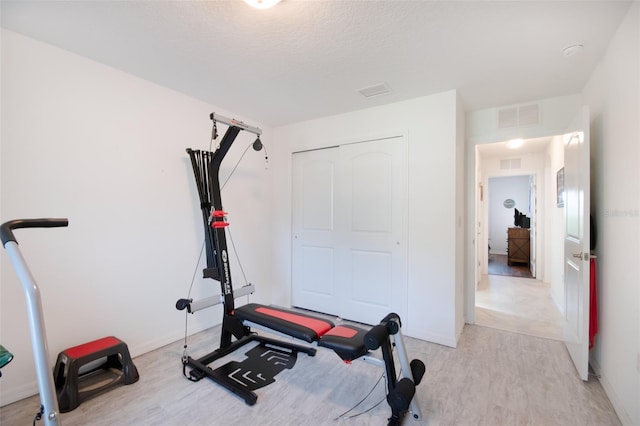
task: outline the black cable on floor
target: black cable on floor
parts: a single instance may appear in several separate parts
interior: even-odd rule
[[[369,411],[378,406],[384,399],[365,411],[351,416],[345,417],[347,414],[355,409],[360,405],[371,395],[378,385],[384,376],[384,372],[378,379],[369,392],[356,404],[351,408],[338,416],[333,420],[338,422],[341,418],[350,419],[356,417]]]

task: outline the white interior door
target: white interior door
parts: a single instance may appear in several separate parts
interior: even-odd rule
[[[394,311],[401,315],[404,311],[406,273],[406,239],[405,234],[407,157],[405,139],[397,138],[345,145],[340,147],[341,183],[338,189],[340,212],[340,251],[339,266],[343,292],[342,317],[369,324],[376,324],[390,312]]]
[[[406,279],[407,145],[404,137],[343,145],[339,147],[293,154],[293,213],[292,300],[294,306],[337,315],[343,318],[374,325],[391,311],[404,315],[406,302]]]
[[[335,228],[335,201],[336,165],[338,158],[338,147],[293,154],[292,175],[293,210],[292,275],[293,279],[292,294],[293,305],[317,311],[339,315],[339,298],[336,273],[336,251],[338,235]]]
[[[590,201],[589,125],[589,109],[585,107],[575,121],[570,133],[564,135],[565,144],[564,153],[565,162],[564,169],[565,235],[564,253],[565,289],[565,308],[564,341],[571,357],[582,380],[588,380],[589,343],[589,249],[590,231],[589,227]]]

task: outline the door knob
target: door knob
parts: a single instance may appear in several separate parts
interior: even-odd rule
[[[582,259],[582,253],[576,253],[572,254],[573,257],[576,258]]]

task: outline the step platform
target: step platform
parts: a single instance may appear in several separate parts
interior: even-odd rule
[[[74,410],[83,402],[118,386],[133,384],[139,380],[139,374],[131,358],[127,345],[113,335],[67,349],[59,353],[54,370],[54,378],[60,411],[64,413]]]

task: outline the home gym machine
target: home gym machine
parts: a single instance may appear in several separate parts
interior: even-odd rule
[[[4,247],[17,274],[25,293],[27,305],[33,353],[35,363],[37,380],[41,403],[41,410],[38,416],[42,417],[46,426],[60,426],[59,409],[54,379],[50,362],[42,305],[39,289],[22,255],[12,230],[22,228],[36,228],[65,227],[69,225],[67,219],[22,219],[6,222],[0,226],[0,236]]]
[[[405,414],[409,411],[413,420],[421,420],[421,413],[414,393],[425,372],[424,362],[416,359],[409,361],[402,337],[400,317],[392,312],[369,330],[350,325],[336,325],[331,321],[292,310],[252,303],[236,308],[234,298],[254,293],[255,287],[249,283],[234,292],[231,276],[225,229],[229,224],[221,200],[219,176],[220,165],[240,132],[247,131],[258,136],[252,147],[258,152],[262,147],[260,140],[261,129],[215,114],[211,114],[214,136],[217,132],[216,123],[225,123],[228,127],[222,139],[213,152],[187,149],[192,165],[200,202],[204,224],[207,267],[203,271],[203,276],[220,282],[221,295],[200,300],[182,299],[177,301],[176,308],[191,313],[219,304],[223,304],[223,317],[219,349],[196,359],[187,355],[183,355],[183,373],[189,380],[198,381],[206,377],[242,398],[250,406],[258,401],[254,390],[273,382],[275,375],[284,369],[292,368],[298,352],[313,356],[317,353],[315,346],[331,349],[346,363],[359,359],[383,368],[386,376],[386,398],[392,412],[388,425],[400,425]],[[232,361],[216,369],[207,366],[251,342],[259,343],[247,353],[248,358],[242,362]],[[259,335],[252,331],[251,327],[302,341],[298,344]],[[394,359],[394,352],[401,369],[398,375]],[[271,364],[264,363],[265,357],[274,360]],[[270,357],[261,356],[270,351]]]

